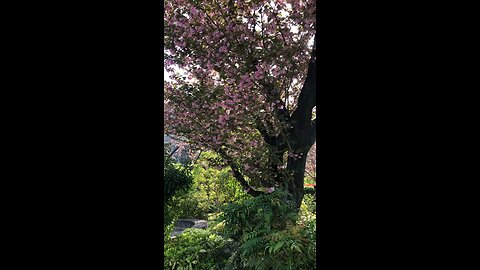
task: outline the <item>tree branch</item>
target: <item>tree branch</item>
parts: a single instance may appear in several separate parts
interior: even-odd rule
[[[171,158],[174,154],[180,147],[178,146],[176,146],[174,150],[169,154],[169,158]]]
[[[316,176],[312,175],[308,170],[305,170],[305,173],[309,176],[316,181]]]
[[[225,160],[232,170],[234,176],[247,193],[254,197],[264,194],[263,192],[257,191],[255,190],[251,187],[249,185],[243,176],[240,172],[238,167],[237,166],[226,154],[222,149],[219,149],[218,152]]]
[[[317,36],[315,33],[313,48],[308,68],[307,76],[298,99],[297,109],[292,113],[292,120],[294,120],[297,127],[301,129],[305,129],[309,127],[311,122],[312,114],[312,110],[316,104],[316,55],[317,57],[316,50]]]
[[[276,140],[275,141],[275,137],[269,135],[266,128],[265,128],[261,122],[262,121],[257,120],[256,125],[256,129],[259,131],[263,138],[266,143],[270,145],[274,145]]]

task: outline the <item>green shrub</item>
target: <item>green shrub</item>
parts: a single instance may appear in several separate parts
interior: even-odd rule
[[[309,212],[316,214],[316,208],[315,195],[307,194],[305,194],[303,200],[303,202],[307,208]]]
[[[172,198],[172,204],[175,205],[174,211],[176,212],[176,215],[182,218],[184,218],[207,219],[208,209],[204,208],[200,202],[199,194],[195,194],[195,191],[189,191],[191,192],[178,194]]]
[[[172,224],[178,216],[173,206],[175,205],[172,201],[175,195],[177,194],[186,192],[192,185],[193,179],[191,172],[191,168],[178,163],[175,163],[173,159],[171,159],[168,151],[169,147],[167,144],[164,149],[164,204],[165,208],[164,211],[164,238],[168,239],[169,235],[169,231],[171,231]]]
[[[239,249],[241,266],[247,269],[266,270],[274,270],[272,269],[287,270],[296,269],[305,270],[316,269],[316,263],[315,256],[316,246],[315,241],[311,241],[311,235],[309,229],[303,225],[288,224],[283,230],[272,230],[269,234],[257,235],[252,233],[245,236]]]
[[[174,163],[170,158],[166,157],[164,167],[164,203],[168,203],[173,196],[178,193],[187,191],[190,188],[193,181],[193,177],[189,166],[184,166],[178,163]]]
[[[304,194],[308,194],[315,195],[316,191],[315,187],[310,186],[306,186],[305,188],[304,186]]]
[[[230,237],[236,240],[232,246],[232,254],[227,262],[226,269],[287,270],[293,269],[300,270],[306,270],[315,269],[316,265],[315,254],[316,247],[315,238],[315,214],[308,212],[308,208],[304,203],[298,213],[287,198],[287,194],[280,189],[268,195],[262,195],[240,203],[232,204],[224,208],[223,220],[224,226],[223,230],[226,237]]]
[[[211,152],[203,152],[193,166],[192,171],[193,183],[189,192],[179,193],[172,198],[172,205],[175,205],[175,211],[183,218],[191,218],[206,219],[209,213],[216,213],[220,212],[220,207],[229,203],[239,201],[249,197],[243,190],[241,186],[232,175],[230,168],[223,168],[219,166],[220,162],[217,155]]]
[[[164,269],[171,270],[189,270],[193,269],[198,270],[217,270],[224,269],[226,260],[229,254],[229,242],[222,237],[207,230],[197,229],[186,229],[183,233],[179,235],[174,239],[165,244],[164,259]]]
[[[313,251],[316,247],[316,214],[315,210],[316,206],[315,202],[313,202],[313,205],[308,203],[304,200],[301,206],[299,217],[297,221],[297,226],[301,227],[303,235],[307,237],[311,244],[312,243],[314,244],[308,248],[313,248]],[[308,195],[307,198],[308,200]]]
[[[273,229],[277,229],[277,230],[285,228],[288,222],[295,222],[297,214],[292,203],[287,198],[287,194],[280,190],[279,190],[267,195],[261,195],[239,203],[233,203],[223,208],[224,213],[220,220],[225,220],[225,236],[238,240],[240,239],[242,235],[256,231],[268,232]]]

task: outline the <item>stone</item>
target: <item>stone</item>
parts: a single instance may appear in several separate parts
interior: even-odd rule
[[[208,223],[206,220],[194,219],[178,219],[175,224],[173,230],[171,234],[171,238],[175,238],[176,235],[181,234],[184,230],[188,228],[207,229],[208,227]]]

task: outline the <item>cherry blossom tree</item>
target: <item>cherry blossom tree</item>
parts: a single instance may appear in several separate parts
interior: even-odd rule
[[[172,75],[165,83],[164,106],[165,133],[185,142],[198,149],[216,151],[232,170],[235,177],[248,193],[254,196],[264,193],[257,190],[261,187],[280,187],[289,191],[299,206],[303,198],[303,188],[307,154],[316,140],[316,118],[312,113],[316,104],[316,39],[315,0],[279,0],[275,1],[253,0],[248,1],[216,0],[165,0],[164,27],[165,43],[164,54],[166,70]]]

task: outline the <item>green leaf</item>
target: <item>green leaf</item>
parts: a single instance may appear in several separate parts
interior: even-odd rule
[[[273,251],[274,253],[278,250],[283,246],[284,242],[280,242],[278,243],[274,246]]]

